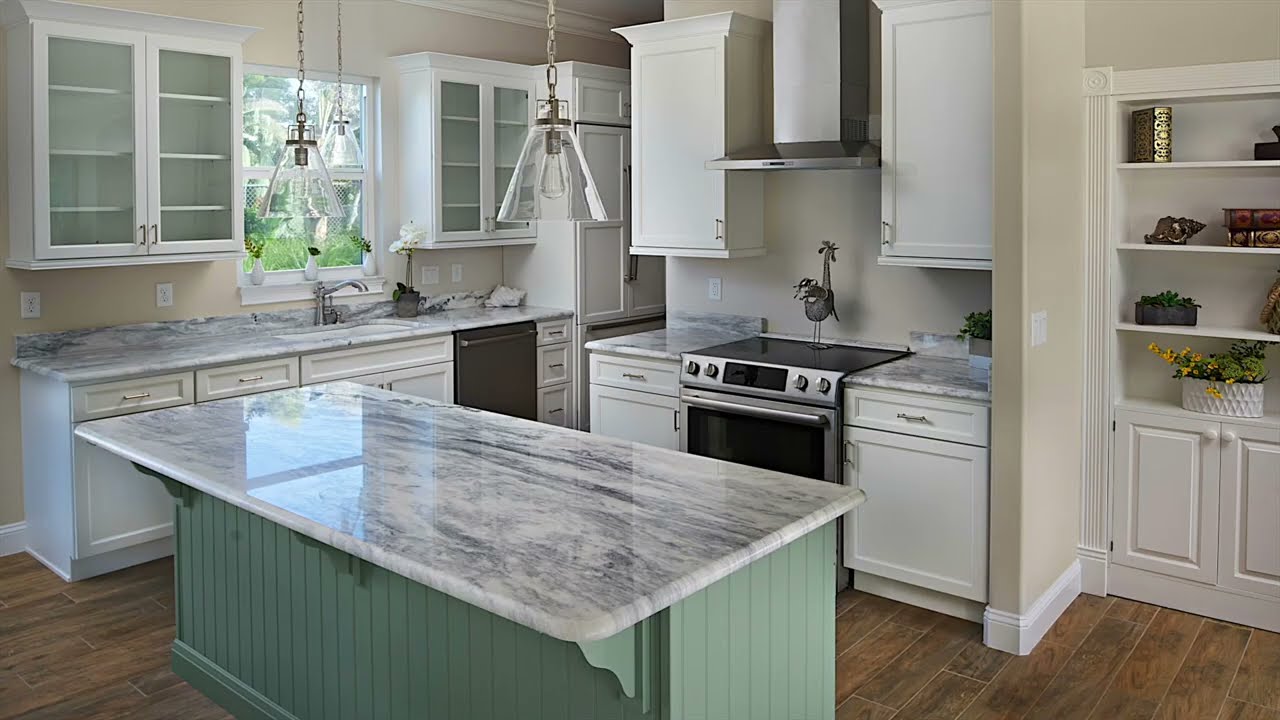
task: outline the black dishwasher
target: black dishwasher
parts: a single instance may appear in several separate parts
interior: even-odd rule
[[[536,336],[537,332],[535,323],[518,323],[455,333],[455,404],[533,420],[537,420]]]

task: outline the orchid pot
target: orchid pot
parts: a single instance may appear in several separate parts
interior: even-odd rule
[[[395,300],[396,304],[396,316],[402,318],[412,318],[417,316],[419,312],[420,293],[411,289],[409,291],[400,291]]]

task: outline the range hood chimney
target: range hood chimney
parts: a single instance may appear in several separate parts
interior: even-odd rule
[[[773,0],[773,69],[774,143],[732,152],[721,158],[706,162],[706,169],[737,170],[838,169],[871,169],[880,167],[879,147],[867,140],[869,68],[867,43],[867,0]]]

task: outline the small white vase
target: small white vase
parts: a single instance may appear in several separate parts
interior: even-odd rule
[[[255,260],[251,270],[249,274],[250,278],[251,284],[257,286],[264,284],[265,280],[265,271],[261,258]]]
[[[307,263],[304,269],[304,279],[308,281],[314,281],[318,279],[319,268],[315,256],[309,256]]]
[[[373,253],[365,253],[361,266],[363,275],[367,277],[371,277],[375,275],[376,269],[375,259]]]
[[[1238,383],[1229,385],[1223,382],[1212,382],[1205,380],[1189,378],[1182,378],[1182,405],[1185,410],[1229,417],[1254,418],[1263,417],[1264,393],[1264,385],[1260,383]],[[1207,390],[1211,385],[1223,396],[1219,398],[1209,394]]]

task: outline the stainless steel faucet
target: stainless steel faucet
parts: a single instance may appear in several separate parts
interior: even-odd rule
[[[317,283],[315,290],[316,308],[315,325],[326,325],[340,323],[342,319],[342,314],[332,306],[332,295],[344,287],[355,287],[362,292],[368,292],[368,286],[359,280],[344,280],[328,287],[323,283]]]

